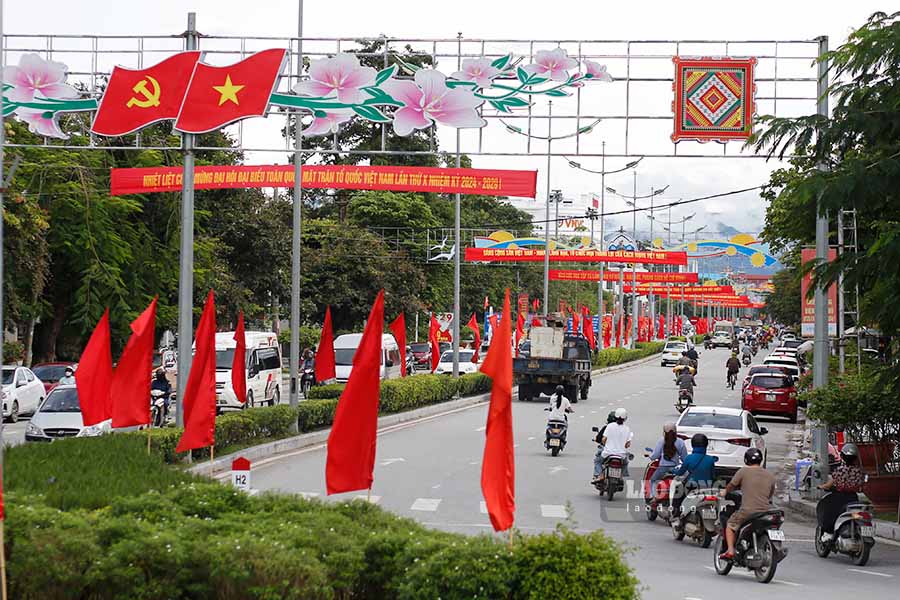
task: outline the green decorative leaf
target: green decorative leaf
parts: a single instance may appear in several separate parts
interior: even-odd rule
[[[546,82],[550,78],[539,76],[535,74],[529,77],[524,83],[528,85],[537,85]]]
[[[370,106],[357,105],[352,107],[353,111],[358,115],[370,121],[377,122],[387,122],[391,119],[385,115],[378,109]]]
[[[4,99],[3,108],[3,116],[7,116],[11,114],[15,111],[17,107],[15,103],[10,103]]]
[[[506,105],[503,100],[492,100],[488,103],[499,111],[506,113],[510,113],[511,111]]]
[[[529,106],[530,104],[527,100],[517,97],[509,97],[500,101],[504,103],[509,107],[514,108],[520,108]]]
[[[551,89],[544,92],[545,95],[553,97],[564,97],[572,95],[560,89]]]
[[[398,66],[394,64],[378,72],[376,76],[374,85],[377,86],[388,80],[390,78],[395,74]]]
[[[314,117],[319,118],[326,118],[327,116],[327,112],[323,110],[318,109],[314,109],[313,112]]]
[[[500,70],[504,70],[511,60],[513,55],[508,54],[495,60],[490,64],[494,67]]]
[[[367,102],[368,104],[387,103],[394,103],[394,99],[381,88],[373,87],[362,88],[373,98]]]
[[[394,59],[397,65],[398,63],[402,69],[409,74],[414,75],[421,67],[417,65],[404,61],[395,55]]]
[[[467,81],[447,80],[445,85],[449,88],[466,87],[474,88],[473,89],[478,87],[477,83],[473,81]]]
[[[518,80],[523,84],[528,83],[530,77],[531,77],[529,73],[522,67],[518,67],[516,72]]]

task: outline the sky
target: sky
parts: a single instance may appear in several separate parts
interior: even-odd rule
[[[385,35],[403,38],[454,38],[460,31],[466,39],[548,40],[544,47],[556,45],[552,40],[806,40],[827,34],[834,49],[873,12],[891,8],[868,0],[849,2],[773,1],[721,4],[639,0],[625,3],[521,0],[517,3],[460,0],[450,3],[430,3],[417,0],[370,2],[307,0],[304,5],[303,37],[357,37]],[[211,36],[289,37],[298,34],[298,2],[294,0],[258,0],[254,3],[232,0],[155,0],[148,2],[97,0],[49,0],[37,11],[32,1],[5,0],[3,30],[6,35],[39,34],[122,35],[121,49],[135,47],[129,36],[176,35],[184,30],[188,11],[197,12],[198,31]],[[638,196],[669,185],[657,202],[699,197],[760,185],[780,163],[754,158],[646,158],[637,169]],[[755,192],[746,193],[672,209],[672,220],[694,213],[691,224],[714,232],[720,222],[746,232],[759,232],[764,222],[765,205]],[[592,193],[601,192],[599,177],[572,169],[562,157],[551,159],[550,186],[574,201],[560,209],[561,216],[582,215]],[[473,157],[474,167],[538,170],[537,206],[544,206],[547,178],[546,146],[532,147],[532,157]],[[635,122],[629,137],[629,155],[670,150],[671,120]],[[632,114],[670,114],[671,90],[658,84],[635,84],[631,92]],[[583,91],[588,108],[582,108],[582,114],[622,114],[624,106],[624,83],[619,81],[599,90]],[[578,144],[583,151],[597,153],[605,141],[608,152],[625,153],[622,122],[603,121]],[[285,121],[271,118],[248,121],[244,128],[245,146],[283,148],[279,130]],[[524,151],[521,141],[513,140],[500,123],[491,120],[483,139],[484,147],[496,151]],[[630,195],[634,181],[631,171],[608,177],[605,184]],[[288,160],[284,152],[248,154],[247,163],[282,163]],[[646,60],[648,77],[672,75],[671,61]],[[811,102],[782,102],[779,114],[792,115],[813,112]],[[681,54],[722,53],[721,47],[684,44]],[[75,72],[84,56],[54,54],[54,59],[69,63]],[[453,131],[439,130],[441,149],[453,150]],[[611,59],[606,62],[613,77],[623,77],[624,62]],[[575,158],[588,169],[600,170],[600,157]],[[234,47],[240,42],[201,41],[201,48]],[[730,53],[737,57],[764,47],[734,45]],[[606,211],[626,209],[621,198],[608,198]],[[606,169],[617,169],[631,158],[607,158]],[[127,66],[133,57],[124,52],[108,59]],[[475,148],[476,134],[467,131],[463,150]],[[596,52],[616,54],[618,46],[595,44]],[[719,144],[706,144],[701,153],[722,153]],[[77,47],[75,40],[56,40],[53,47]],[[629,216],[610,218],[612,224],[632,225]],[[674,54],[674,46],[660,45],[657,54]],[[449,75],[457,65],[443,63],[437,67]],[[797,84],[795,92],[808,97],[810,88]],[[760,102],[759,113],[771,112],[772,105]],[[556,148],[574,153],[574,145],[561,144]],[[160,50],[179,41],[159,40]],[[808,61],[800,61],[797,72],[810,69]],[[739,146],[732,142],[726,151],[737,155]],[[554,120],[554,132],[567,126]],[[47,39],[28,42],[46,47]],[[794,91],[783,88],[779,95],[792,95]],[[261,48],[282,44],[259,42]],[[547,108],[535,105],[536,115]],[[496,44],[489,50],[506,52]],[[219,57],[220,65],[234,61]],[[767,95],[761,84],[757,95]]]

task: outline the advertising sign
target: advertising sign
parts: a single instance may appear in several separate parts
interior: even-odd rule
[[[806,337],[814,337],[815,331],[815,302],[813,298],[806,296],[812,287],[812,273],[807,273],[801,281],[801,336]],[[837,298],[837,286],[831,285],[827,291],[828,336],[837,337],[837,320],[836,316]],[[803,248],[801,252],[801,260],[804,265],[809,262],[815,260],[816,254],[814,248]],[[836,260],[836,250],[830,248],[828,254],[828,262]]]
[[[643,251],[627,251],[567,250],[551,250],[550,260],[554,262],[632,262],[646,264],[660,264],[687,265],[687,252]],[[540,262],[544,260],[544,249],[500,248],[487,248],[467,247],[465,251],[465,260],[469,262]]]
[[[452,331],[453,313],[435,313],[435,317],[440,325],[440,329],[437,335],[437,342],[453,342]]]

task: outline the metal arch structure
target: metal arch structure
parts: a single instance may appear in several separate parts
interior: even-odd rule
[[[811,64],[821,54],[819,40],[666,40],[478,39],[459,36],[444,38],[389,37],[304,37],[301,1],[297,36],[225,36],[200,34],[190,13],[186,31],[169,35],[3,34],[0,14],[0,64],[11,64],[28,52],[69,66],[69,83],[80,84],[89,96],[97,99],[114,65],[143,69],[175,53],[191,48],[201,49],[212,64],[233,64],[262,49],[286,48],[288,63],[277,90],[284,93],[304,78],[303,61],[348,52],[379,59],[385,67],[396,60],[393,49],[410,49],[431,59],[437,69],[447,72],[469,58],[498,58],[509,54],[531,62],[540,50],[562,48],[579,61],[590,60],[606,64],[613,81],[597,88],[577,87],[570,96],[537,101],[511,113],[484,107],[479,110],[488,126],[475,130],[456,131],[456,155],[491,157],[525,157],[537,154],[548,157],[568,157],[759,158],[738,145],[671,142],[673,56],[756,57],[757,112],[779,116],[806,114],[816,105],[820,75]],[[246,153],[291,153],[297,171],[316,154],[353,156],[436,155],[438,137],[450,148],[449,128],[434,125],[430,130],[432,146],[428,151],[401,152],[387,148],[387,125],[382,124],[381,148],[367,152],[338,148],[336,135],[330,148],[303,151],[299,113],[269,108],[266,120],[256,119],[239,122],[224,129],[236,139],[232,151]],[[186,377],[190,370],[192,283],[192,221],[189,214],[183,228],[179,310],[179,337],[187,350],[180,353],[179,373]],[[183,135],[180,146],[150,145],[138,132],[126,143],[100,144],[92,134],[87,145],[72,145],[45,138],[42,148],[119,150],[146,149],[181,151],[185,157],[185,174],[193,164],[193,151],[224,149],[195,145],[193,135]],[[294,211],[292,282],[292,326],[299,313],[300,201]],[[193,192],[191,178],[185,176],[182,205],[191,213]],[[291,376],[291,404],[296,403],[296,369],[292,355]],[[3,141],[0,115],[0,166],[5,148],[30,146]],[[355,52],[361,44],[380,43],[380,52]],[[297,173],[293,197],[302,199],[301,179]],[[564,133],[551,138],[554,120]],[[281,131],[293,128],[297,135],[281,136]],[[460,240],[457,196],[456,240]],[[603,136],[588,135],[599,126]],[[266,141],[272,138],[283,140],[275,145]],[[2,217],[2,193],[0,189],[0,213]]]

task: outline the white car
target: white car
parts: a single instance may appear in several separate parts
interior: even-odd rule
[[[3,418],[16,423],[20,414],[34,414],[45,397],[45,387],[29,368],[18,366],[2,366],[2,390]]]
[[[28,442],[42,441],[47,442],[66,437],[91,437],[105,434],[111,432],[111,418],[96,425],[85,427],[83,423],[76,385],[62,385],[54,388],[26,426],[25,439]]]
[[[731,348],[733,341],[732,336],[727,332],[723,331],[715,332],[712,338],[712,346],[715,348],[722,347]]]
[[[690,406],[681,415],[676,424],[678,434],[689,447],[693,434],[702,433],[709,439],[708,454],[719,457],[715,469],[731,472],[744,466],[744,453],[751,447],[758,448],[763,454],[763,466],[767,461],[766,445],[763,436],[768,433],[767,428],[759,426],[753,415],[742,409],[705,406]]]
[[[765,365],[783,367],[789,371],[795,382],[798,381],[802,373],[800,366],[796,358],[783,355],[770,355],[764,359],[763,364]]]
[[[681,341],[671,341],[666,343],[662,353],[661,364],[664,367],[670,364],[675,365],[678,360],[682,358],[682,353],[687,351],[688,347],[686,343]]]
[[[798,339],[794,333],[790,332],[785,332],[781,335],[780,339],[783,341],[794,340]]]
[[[474,350],[459,350],[459,374],[477,373],[479,369],[479,364],[473,362]],[[438,365],[435,371],[438,374],[452,374],[453,370],[453,351],[447,351],[442,354]]]

